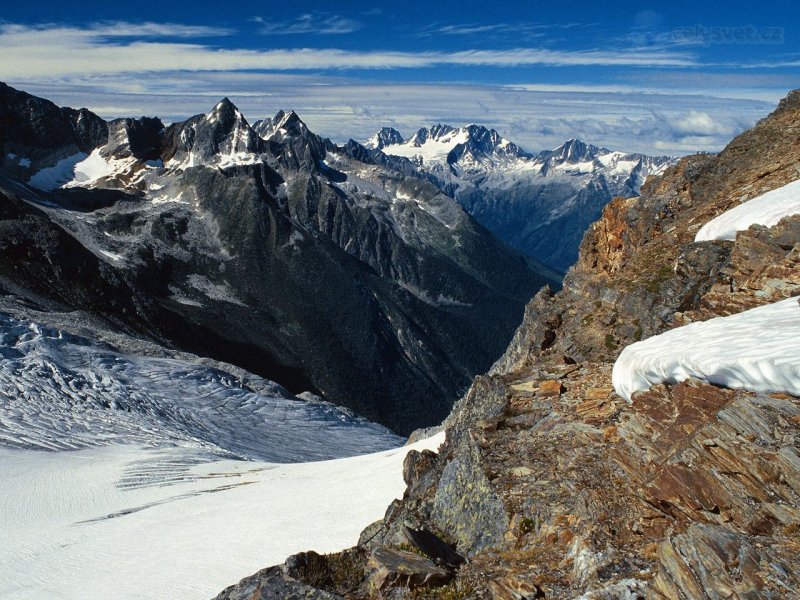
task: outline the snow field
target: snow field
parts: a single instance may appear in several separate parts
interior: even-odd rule
[[[444,438],[441,434],[410,446],[373,454],[321,462],[284,464],[250,461],[212,460],[194,448],[155,449],[130,446],[111,446],[60,453],[0,448],[0,600],[54,598],[102,600],[109,598],[190,600],[211,598],[224,588],[266,566],[282,562],[290,554],[310,549],[327,554],[354,545],[364,527],[382,517],[389,502],[403,494],[402,464],[409,449],[437,449]]]

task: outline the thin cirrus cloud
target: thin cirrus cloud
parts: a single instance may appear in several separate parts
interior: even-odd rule
[[[269,22],[260,17],[255,17],[251,20],[260,25],[259,32],[266,35],[292,35],[303,34],[326,35],[340,35],[352,33],[362,28],[362,23],[354,19],[338,15],[306,13],[293,20],[280,22]]]
[[[669,93],[650,89],[648,93],[618,86],[506,86],[463,84],[444,85],[364,81],[336,75],[184,71],[165,74],[92,76],[70,84],[30,84],[23,89],[69,106],[87,106],[107,118],[145,114],[159,116],[168,121],[177,121],[208,110],[223,96],[229,96],[251,121],[273,115],[279,109],[295,109],[312,130],[339,143],[351,138],[365,140],[381,127],[390,124],[407,136],[420,127],[437,123],[460,125],[474,122],[494,129],[531,152],[555,147],[572,137],[612,149],[674,155],[701,150],[718,150],[736,134],[767,113],[781,95],[778,91],[771,101]]]
[[[6,39],[8,43],[21,42],[45,43],[49,39],[67,38],[76,42],[81,39],[90,42],[118,38],[199,38],[231,36],[236,31],[228,28],[208,26],[149,22],[135,23],[119,21],[96,22],[83,27],[77,27],[54,24],[23,25],[10,23],[0,25],[0,37]]]
[[[526,23],[495,23],[491,24],[481,23],[464,23],[460,24],[450,24],[434,25],[420,29],[417,34],[424,37],[436,35],[459,36],[471,36],[492,35],[513,34],[528,37],[545,37],[546,33],[556,29],[569,29],[581,26],[587,26],[577,23],[567,23],[554,25],[550,24]]]
[[[224,29],[150,24],[131,24],[115,23],[82,27],[60,26],[25,26],[9,24],[0,26],[0,54],[4,59],[0,65],[0,78],[28,79],[38,77],[61,77],[76,74],[150,72],[179,70],[204,71],[239,70],[264,70],[271,71],[408,69],[447,66],[515,67],[520,66],[631,66],[690,67],[696,65],[693,54],[644,50],[628,51],[578,50],[571,51],[536,48],[522,48],[507,50],[465,50],[453,52],[429,51],[355,51],[332,48],[287,48],[256,50],[217,47],[192,41],[167,41],[149,38],[225,35]]]

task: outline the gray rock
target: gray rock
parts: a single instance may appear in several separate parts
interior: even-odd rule
[[[445,532],[456,541],[459,552],[470,556],[484,548],[502,544],[504,535],[509,525],[509,518],[501,500],[497,495],[483,471],[479,452],[472,443],[464,443],[455,459],[445,466],[435,495],[431,517],[433,523],[440,531]]]
[[[214,598],[215,600],[342,600],[340,596],[323,591],[304,584],[290,577],[279,567],[270,567],[242,580],[237,584],[227,588]]]
[[[409,588],[439,586],[446,584],[453,576],[452,572],[436,565],[430,560],[418,554],[402,550],[385,547],[379,547],[374,550],[368,562],[368,569],[372,571],[368,585],[373,592],[379,592],[390,587],[405,587]]]

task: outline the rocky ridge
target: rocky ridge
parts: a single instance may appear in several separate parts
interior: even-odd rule
[[[282,585],[299,586],[308,598],[346,597],[485,598],[501,599],[566,598],[599,599],[634,598],[701,599],[794,597],[800,589],[797,534],[800,529],[800,401],[792,396],[726,389],[694,381],[653,387],[627,404],[611,388],[611,366],[623,346],[693,320],[703,320],[799,295],[800,216],[788,217],[772,228],[754,226],[731,242],[693,242],[696,229],[728,208],[800,178],[800,91],[794,91],[766,119],[731,142],[719,155],[688,156],[643,187],[641,198],[615,199],[582,240],[580,258],[557,295],[543,289],[528,305],[523,322],[508,349],[488,375],[478,377],[444,424],[448,438],[438,452],[410,453],[405,462],[406,495],[388,508],[385,517],[365,530],[357,547],[337,555],[313,558],[313,576],[294,558],[251,579],[246,590],[233,586],[219,598],[270,598],[270,578],[281,577]],[[467,560],[459,566],[447,559],[439,546],[419,542],[422,530]],[[447,577],[425,577],[435,566],[448,572]]]

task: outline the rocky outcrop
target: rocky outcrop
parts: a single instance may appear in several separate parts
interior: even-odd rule
[[[731,242],[693,242],[697,228],[729,207],[798,178],[800,158],[800,93],[795,92],[752,130],[735,139],[720,155],[687,157],[644,188],[640,199],[615,199],[583,239],[580,262],[568,273],[562,292],[541,291],[531,302],[509,349],[488,375],[477,379],[446,421],[446,441],[435,456],[409,455],[406,493],[361,540],[371,550],[403,546],[403,526],[428,527],[469,560],[458,568],[455,579],[426,597],[505,598],[662,598],[666,599],[787,598],[800,594],[797,534],[800,529],[800,399],[786,395],[733,390],[693,381],[657,386],[635,396],[631,405],[616,395],[610,382],[613,361],[623,346],[686,322],[719,316],[798,294],[797,263],[800,239],[796,216],[769,228],[754,226]],[[402,582],[393,592],[401,597],[413,594]],[[364,585],[354,597],[370,596]]]
[[[80,153],[89,153],[96,147],[105,143],[108,138],[108,127],[105,121],[87,109],[61,108],[49,101],[20,91],[0,82],[0,169],[16,177],[26,180],[39,169],[53,166],[59,161]]]

